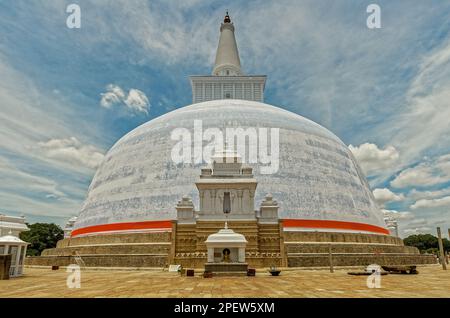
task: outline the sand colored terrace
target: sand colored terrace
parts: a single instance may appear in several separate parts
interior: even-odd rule
[[[381,289],[369,289],[366,285],[366,276],[352,276],[347,274],[348,270],[338,269],[333,274],[326,270],[283,270],[280,277],[273,277],[268,273],[262,270],[258,271],[256,277],[230,277],[204,278],[199,275],[192,277],[181,276],[177,273],[170,273],[166,271],[122,270],[81,270],[81,289],[70,289],[66,287],[67,272],[62,268],[57,271],[49,269],[25,268],[25,276],[0,282],[0,297],[226,297],[380,297],[450,297],[450,270],[444,271],[438,265],[419,267],[419,275],[392,275],[382,276]]]

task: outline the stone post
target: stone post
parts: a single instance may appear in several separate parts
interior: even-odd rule
[[[282,267],[287,267],[288,265],[287,254],[285,249],[284,232],[283,228],[283,224],[281,220],[279,220],[279,231],[280,241],[279,239],[280,244],[280,248],[281,264]]]
[[[334,273],[333,261],[332,256],[332,246],[333,245],[329,244],[329,259],[330,269],[330,273]]]
[[[442,240],[441,231],[440,227],[437,227],[438,240],[439,246],[439,250],[440,254],[439,256],[441,264],[442,264],[443,270],[446,270],[446,263],[444,253],[443,244]]]
[[[176,252],[177,230],[177,221],[173,219],[172,224],[171,241],[171,245],[169,257],[169,264],[167,265],[173,264],[175,261]]]

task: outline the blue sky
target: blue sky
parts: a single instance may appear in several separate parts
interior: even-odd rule
[[[79,210],[92,177],[104,153],[124,134],[147,121],[192,102],[188,75],[210,73],[218,40],[219,26],[225,11],[229,10],[236,27],[236,35],[244,71],[249,74],[267,74],[266,102],[289,110],[311,119],[331,130],[350,146],[365,172],[381,206],[399,219],[402,235],[425,232],[434,233],[437,225],[448,229],[450,220],[450,1],[376,1],[381,8],[382,29],[366,28],[366,7],[375,1],[146,1],[142,0],[24,1],[0,0],[0,181],[0,212],[8,214],[24,214],[30,222],[42,221],[62,224]],[[67,29],[65,8],[71,3],[80,4],[82,16],[82,29]]]

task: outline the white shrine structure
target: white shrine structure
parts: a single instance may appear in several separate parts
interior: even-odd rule
[[[219,230],[219,232],[209,235],[205,243],[207,247],[208,258],[207,259],[208,263],[245,263],[245,248],[248,243],[244,235],[235,232],[231,229],[229,229],[226,222],[224,229]]]
[[[9,272],[9,277],[17,277],[23,275],[23,270],[24,262],[26,254],[27,247],[29,243],[23,241],[19,238],[12,235],[12,231],[8,235],[0,237],[0,255],[11,255],[11,260]]]

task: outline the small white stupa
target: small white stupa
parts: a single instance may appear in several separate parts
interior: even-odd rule
[[[216,233],[209,235],[205,243],[207,247],[208,255],[208,263],[245,263],[245,249],[248,242],[244,235],[235,232],[231,229],[229,229],[226,222],[224,228],[220,230]]]

